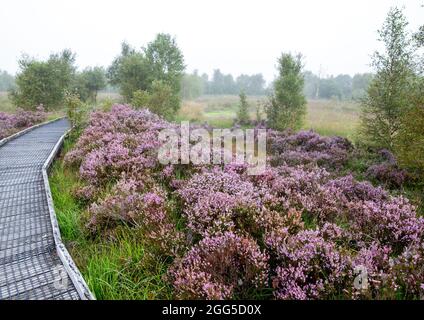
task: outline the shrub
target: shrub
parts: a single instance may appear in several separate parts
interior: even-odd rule
[[[107,230],[112,230],[120,225],[125,225],[135,227],[142,232],[143,237],[142,241],[146,243],[150,248],[154,247],[156,251],[166,255],[175,256],[183,243],[183,238],[181,233],[177,231],[175,226],[168,212],[170,209],[166,207],[166,195],[159,187],[151,187],[145,190],[145,185],[139,181],[130,179],[124,179],[117,184],[111,194],[99,202],[91,205],[88,211],[89,219],[87,226],[90,231],[94,234],[104,234]]]
[[[42,122],[46,120],[47,114],[45,113],[43,105],[39,105],[36,109],[36,111],[25,111],[19,108],[16,114],[9,114],[0,112],[0,140],[17,132],[21,130]]]
[[[66,108],[67,116],[75,130],[78,132],[84,128],[87,124],[88,112],[87,108],[81,101],[78,94],[75,93],[65,92],[65,96],[64,101]]]
[[[349,259],[339,252],[333,243],[325,241],[316,231],[304,231],[294,236],[283,238],[273,235],[269,237],[266,241],[276,261],[275,275],[272,280],[272,285],[274,289],[274,294],[277,299],[317,299],[334,298],[342,294],[343,290],[346,286],[346,280],[350,278],[352,270]]]
[[[270,151],[272,155],[271,163],[274,165],[288,164],[289,165],[300,165],[313,164],[322,166],[328,169],[339,169],[346,164],[349,159],[353,146],[347,139],[340,137],[324,137],[312,131],[301,131],[295,134],[288,131],[282,133],[271,131],[268,136],[268,140],[270,145]]]
[[[363,141],[377,147],[383,147],[393,150],[402,122],[403,115],[411,109],[414,105],[413,99],[411,98],[414,94],[414,83],[421,71],[418,69],[419,64],[415,62],[415,48],[411,36],[407,30],[408,23],[402,9],[394,7],[390,9],[386,19],[379,33],[379,39],[384,45],[384,51],[378,52],[374,54],[372,63],[375,69],[375,75],[368,88],[367,93],[362,102],[360,134]]]
[[[38,61],[25,57],[19,61],[20,71],[16,77],[16,84],[17,88],[11,92],[11,98],[15,105],[24,107],[29,110],[42,103],[48,110],[59,107],[63,102],[65,90],[70,90],[75,70],[74,66],[75,58],[74,54],[70,50],[65,50],[58,54],[52,54],[47,61]]]
[[[413,244],[404,250],[404,251],[396,261],[394,267],[393,277],[396,284],[403,292],[402,292],[405,298],[413,299],[417,297],[423,298],[424,292],[424,242],[422,241]]]
[[[387,163],[377,164],[369,167],[366,173],[367,177],[375,180],[385,185],[390,188],[399,188],[403,186],[409,178],[409,175],[407,171],[399,168],[396,164],[392,164],[385,162]]]
[[[157,135],[159,130],[174,126],[147,110],[134,110],[124,105],[114,105],[110,112],[95,112],[75,147],[66,157],[66,163],[79,169],[82,187],[75,193],[89,205],[87,226],[92,235],[113,239],[123,226],[134,231],[152,261],[162,261],[169,268],[167,280],[173,286],[176,298],[207,299],[252,298],[269,298],[272,288],[275,299],[310,299],[339,298],[358,299],[398,297],[403,294],[414,297],[421,293],[422,269],[412,270],[415,265],[420,267],[424,234],[424,218],[418,217],[415,207],[405,198],[392,195],[381,187],[374,187],[370,182],[359,182],[351,175],[335,178],[350,156],[351,144],[343,138],[324,138],[312,132],[301,132],[297,134],[271,132],[271,141],[275,142],[276,155],[289,160],[281,165],[267,168],[261,176],[249,176],[247,172],[248,165],[232,163],[223,166],[213,165],[208,166],[158,165],[156,153],[158,146]],[[354,285],[354,267],[365,266],[369,279],[369,290],[358,290]],[[390,152],[382,151],[380,160],[389,165],[396,165],[395,159]],[[292,161],[286,150],[298,152],[301,156]]]
[[[240,124],[248,124],[250,119],[248,111],[249,106],[247,102],[246,95],[243,90],[239,95],[240,101],[239,109],[237,115],[237,119]]]
[[[146,110],[136,111],[125,105],[114,105],[110,113],[96,112],[92,114],[88,127],[84,130],[74,149],[65,157],[65,161],[68,165],[80,167],[80,175],[88,182],[97,186],[105,185],[108,181],[112,181],[118,179],[123,171],[136,171],[143,172],[157,165],[156,151],[160,143],[157,138],[159,130],[167,125],[165,122],[155,115]]]
[[[306,110],[306,100],[303,93],[304,79],[302,72],[302,57],[300,54],[295,57],[288,53],[283,53],[278,60],[278,70],[279,74],[274,83],[273,93],[272,93],[266,106],[267,119],[270,127],[277,130],[292,129],[300,129]]]
[[[352,287],[352,298],[359,299],[359,298],[366,299],[379,299],[392,298],[392,292],[396,291],[395,285],[391,278],[393,271],[393,260],[389,257],[392,253],[390,246],[383,246],[377,242],[367,247],[360,250],[354,258],[353,263],[354,267],[365,268],[367,277],[366,279],[368,288],[358,289]]]
[[[257,244],[252,240],[248,238],[238,236],[233,233],[228,232],[218,236],[205,238],[199,244],[195,246],[180,260],[170,269],[170,276],[178,299],[227,299],[236,298],[240,299],[252,297],[255,292],[267,286],[268,271],[267,256],[261,252]]]
[[[248,231],[255,229],[253,220],[256,213],[259,208],[258,204],[259,196],[255,194],[253,184],[242,179],[237,173],[226,171],[216,168],[209,171],[207,170],[201,173],[194,174],[192,178],[182,185],[177,192],[184,204],[183,214],[187,221],[187,227],[196,235],[205,236],[227,231],[233,231],[237,229]]]
[[[424,176],[424,106],[420,106],[415,108],[414,108],[404,116],[401,129],[397,138],[395,149],[400,166],[405,167],[415,173],[418,177],[423,178]]]
[[[131,101],[132,105],[133,105],[139,108],[147,108],[151,111],[169,120],[173,119],[177,113],[180,106],[180,100],[179,96],[175,94],[172,90],[171,86],[159,80],[155,80],[152,84],[150,89],[147,91],[138,90],[134,92],[133,97]]]

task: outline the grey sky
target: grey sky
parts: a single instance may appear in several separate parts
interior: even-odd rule
[[[307,69],[317,72],[321,65],[326,74],[369,72],[370,55],[379,45],[376,39],[376,31],[381,25],[389,8],[394,5],[405,6],[411,29],[415,30],[419,25],[424,23],[424,0],[298,0],[284,1],[258,0],[254,1],[214,0],[173,0],[153,0],[149,1],[123,0],[74,0],[70,1],[50,0],[0,0],[0,68],[15,74],[17,70],[17,59],[24,53],[43,59],[50,53],[69,48],[77,53],[77,64],[81,67],[99,65],[108,66],[120,50],[120,43],[124,40],[139,48],[153,39],[157,32],[166,32],[176,36],[178,43],[184,54],[188,72],[197,69],[210,74],[214,68],[220,68],[223,72],[237,75],[241,73],[263,73],[267,80],[271,80],[275,73],[275,61],[282,51],[303,52]]]

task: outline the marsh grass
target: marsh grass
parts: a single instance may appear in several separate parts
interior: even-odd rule
[[[229,128],[233,126],[239,106],[239,97],[235,95],[215,95],[217,96],[206,95],[192,101],[183,101],[181,108],[177,116],[176,121],[190,121],[198,123],[202,123],[206,122],[213,127],[224,128]],[[254,120],[256,115],[256,108],[259,103],[262,107],[263,110],[264,96],[250,96],[248,99],[249,109],[248,111],[251,119]]]
[[[8,93],[6,92],[0,92],[0,112],[4,112],[11,113],[15,111],[16,109],[16,108],[12,103],[8,96]]]
[[[323,135],[339,135],[353,140],[356,136],[356,130],[359,123],[359,104],[352,101],[322,100],[310,100],[307,105],[307,112],[304,123],[303,129],[307,130],[312,129]],[[239,100],[238,96],[225,96],[204,96],[192,101],[183,101],[182,106],[176,120],[179,121],[185,120],[202,123],[206,122],[213,126],[227,128],[232,126],[238,110]],[[262,119],[265,115],[264,105],[266,101],[266,97],[262,96],[258,97],[248,97],[249,109],[249,115],[252,120],[256,120],[256,112],[258,104]]]
[[[356,132],[359,122],[359,117],[360,107],[358,103],[351,101],[323,100],[313,100],[308,101],[306,118],[303,127],[305,129],[312,129],[322,135],[336,135],[345,137],[351,140],[354,140],[356,136]]]

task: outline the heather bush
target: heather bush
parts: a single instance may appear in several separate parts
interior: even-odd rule
[[[251,178],[255,183],[264,205],[268,208],[286,214],[291,208],[295,208],[301,211],[308,212],[313,212],[317,216],[327,216],[333,213],[332,207],[336,205],[334,197],[326,193],[330,192],[324,188],[324,184],[329,180],[329,173],[324,169],[315,167],[307,168],[300,166],[295,167],[283,166],[270,169],[261,176]]]
[[[364,290],[352,288],[352,298],[357,299],[376,299],[393,298],[393,292],[396,291],[396,286],[391,277],[393,273],[393,260],[390,256],[392,253],[390,246],[383,246],[378,243],[372,243],[371,245],[360,250],[354,258],[353,263],[354,267],[359,268],[366,271],[367,278],[366,283],[367,288],[364,288]]]
[[[273,154],[270,165],[261,176],[247,175],[248,164],[231,163],[224,165],[160,165],[157,160],[158,138],[159,129],[176,127],[147,110],[134,110],[124,105],[114,105],[110,112],[94,112],[74,149],[65,158],[66,164],[78,170],[82,185],[74,194],[88,206],[86,227],[92,236],[113,236],[123,225],[141,234],[138,241],[144,244],[149,255],[165,259],[169,268],[167,280],[172,287],[177,298],[206,299],[253,298],[273,296],[278,299],[311,299],[344,298],[351,299],[392,298],[404,293],[409,297],[421,294],[423,274],[421,269],[412,270],[413,265],[423,265],[424,218],[418,217],[415,207],[404,197],[393,195],[381,187],[374,187],[371,183],[357,181],[351,174],[339,176],[351,156],[352,146],[348,140],[336,137],[322,137],[312,131],[296,133],[270,131],[269,140]],[[356,267],[365,267],[368,275],[368,289],[358,290],[354,285]],[[383,150],[379,156],[385,165],[396,166],[392,153]],[[387,185],[399,182],[396,175],[385,175]]]
[[[191,249],[189,252],[170,269],[170,278],[174,286],[177,298],[182,299],[227,299],[236,298],[240,299],[253,297],[255,292],[260,292],[261,289],[266,287],[268,278],[268,270],[267,257],[259,248],[255,241],[251,239],[239,236],[233,233],[227,232],[220,235],[205,238]]]
[[[81,178],[94,185],[100,186],[110,181],[119,178],[122,172],[133,171],[143,172],[157,166],[157,149],[160,144],[157,137],[159,130],[166,126],[166,122],[155,115],[146,110],[136,111],[125,105],[114,105],[110,113],[98,112],[93,113],[88,126],[83,132],[74,149],[66,155],[65,161],[68,165],[80,167]]]
[[[155,248],[159,252],[166,255],[176,255],[178,251],[183,244],[183,236],[176,228],[175,224],[170,216],[166,201],[166,193],[157,186],[146,188],[145,184],[139,181],[131,179],[124,179],[115,186],[111,194],[98,203],[94,203],[89,207],[87,228],[94,234],[102,234],[109,230],[112,230],[120,225],[132,226],[142,232],[144,239],[142,241]]]
[[[412,299],[418,298],[422,299],[424,296],[424,242],[422,241],[413,244],[405,249],[396,261],[394,268],[393,278],[396,284],[401,290],[405,298]]]
[[[89,117],[89,108],[86,104],[81,101],[79,94],[69,92],[65,92],[64,98],[64,102],[66,109],[67,116],[73,127],[75,133],[80,135],[80,131],[87,125],[87,121]]]
[[[271,164],[276,165],[286,164],[291,165],[298,165],[315,164],[330,169],[340,169],[348,162],[350,154],[353,149],[352,145],[347,139],[340,137],[324,137],[312,131],[301,131],[295,134],[289,131],[282,132],[270,131],[268,135],[268,139],[272,156]]]
[[[373,179],[385,185],[390,188],[399,188],[403,186],[409,178],[409,175],[407,171],[399,168],[396,164],[392,164],[387,162],[378,164],[372,166],[367,170],[366,174],[368,178]]]
[[[214,169],[195,174],[176,192],[182,200],[184,205],[183,214],[187,221],[188,228],[195,234],[204,236],[220,232],[234,230],[240,215],[246,224],[249,219],[248,215],[258,207],[258,195],[255,193],[253,184],[248,181],[244,181],[240,175],[234,172],[229,171],[225,171],[219,168]]]
[[[294,232],[303,228],[303,223],[301,219],[301,211],[296,210],[292,205],[297,200],[289,198],[294,193],[290,188],[296,184],[295,179],[288,179],[289,174],[295,175],[301,169],[285,168],[279,168],[282,173],[285,169],[287,179],[281,178],[272,186],[276,189],[272,190],[267,183],[274,173],[276,179],[280,177],[271,170],[262,176],[246,176],[246,165],[229,164],[223,168],[215,168],[195,174],[188,180],[180,186],[177,192],[183,203],[183,215],[186,219],[188,229],[196,235],[206,236],[225,231],[235,231],[248,234],[256,239],[260,240],[265,233],[281,227],[288,228]],[[305,184],[314,178],[313,174],[302,171]],[[280,191],[285,193],[285,202],[280,200],[284,197],[280,193],[278,198],[274,195]],[[278,189],[278,182],[284,183],[284,190]],[[317,169],[318,173],[325,175],[324,170]],[[322,177],[314,177],[318,179]]]
[[[341,223],[348,226],[352,239],[360,245],[364,246],[373,241],[377,240],[383,245],[391,246],[393,252],[399,253],[404,247],[422,238],[424,234],[424,219],[417,217],[416,209],[406,198],[390,196],[387,192],[379,187],[375,188],[369,183],[355,181],[351,175],[331,181],[322,186],[325,191],[325,200],[320,190],[311,194],[308,200],[311,206],[306,208],[309,213],[317,217],[319,226],[328,222]]]
[[[42,105],[39,105],[36,109],[36,111],[27,111],[20,109],[14,114],[9,114],[0,112],[0,140],[15,133],[19,131],[32,126],[38,123],[45,121],[47,117],[47,115]]]
[[[399,188],[403,186],[407,181],[411,179],[410,175],[407,171],[403,169],[398,166],[397,161],[394,155],[390,151],[386,149],[381,149],[378,153],[382,161],[381,163],[371,165],[366,172],[366,177],[379,183],[384,185],[389,188]]]
[[[346,280],[351,277],[352,268],[349,260],[345,255],[338,251],[334,243],[328,242],[321,237],[317,231],[303,231],[294,236],[284,237],[274,234],[270,235],[266,241],[276,262],[273,262],[277,265],[272,280],[272,285],[274,289],[275,298],[280,299],[294,299],[298,300],[315,299],[335,298],[341,295],[346,285]]]

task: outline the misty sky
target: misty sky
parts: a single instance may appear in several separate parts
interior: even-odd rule
[[[24,53],[42,59],[48,57],[49,53],[69,48],[77,53],[77,63],[80,67],[100,65],[107,67],[120,50],[120,43],[124,40],[138,48],[152,40],[157,33],[164,32],[174,35],[184,54],[188,72],[194,69],[211,74],[213,69],[220,68],[222,72],[238,75],[242,73],[263,73],[269,82],[274,77],[276,59],[282,51],[302,52],[305,57],[305,68],[317,73],[321,64],[324,73],[330,74],[366,72],[370,70],[370,54],[379,47],[376,34],[391,6],[405,6],[411,29],[416,30],[424,21],[424,0],[306,0],[276,1],[192,0],[156,0],[152,1],[130,0],[109,1],[105,0],[36,0],[0,0],[0,69],[14,73],[18,70],[17,59]]]

